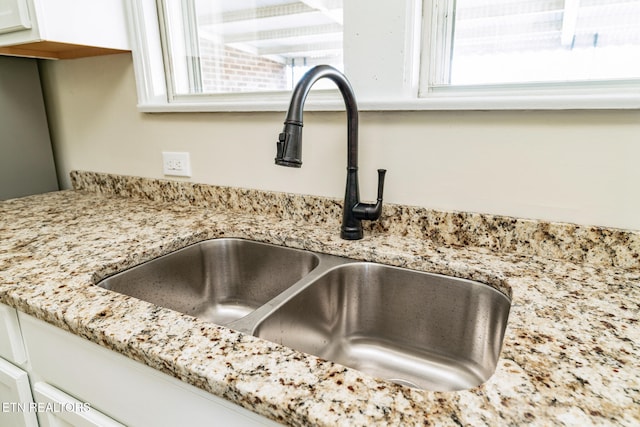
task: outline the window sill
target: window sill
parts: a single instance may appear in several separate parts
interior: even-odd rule
[[[363,99],[358,101],[359,111],[452,111],[495,110],[619,110],[640,109],[640,90],[623,93],[609,94],[569,95],[487,95],[483,96],[464,94],[450,96],[438,95],[410,100],[404,99]],[[147,113],[183,112],[286,112],[289,105],[289,98],[269,99],[263,99],[228,101],[188,101],[168,103],[164,101],[139,103],[138,110]],[[312,95],[305,105],[305,111],[344,111],[344,104],[336,93],[335,99],[314,99]]]

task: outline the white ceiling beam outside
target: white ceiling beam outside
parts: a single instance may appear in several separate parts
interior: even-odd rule
[[[278,55],[288,57],[295,57],[320,55],[324,55],[324,52],[333,52],[342,50],[342,42],[325,42],[321,43],[303,44],[292,46],[271,46],[262,48],[258,48],[258,54],[262,56],[271,55]]]
[[[291,39],[303,39],[307,37],[318,36],[330,36],[337,34],[342,34],[342,27],[337,24],[327,24],[325,25],[318,25],[283,29],[263,31],[242,33],[228,35],[224,37],[224,42],[229,43],[259,42],[274,41],[281,41]]]
[[[316,10],[301,2],[295,2],[286,4],[264,7],[253,9],[245,9],[221,13],[206,14],[198,16],[198,21],[200,25],[208,25],[246,21],[252,21],[280,16],[295,15],[316,12]]]
[[[343,19],[342,0],[301,0],[301,2],[312,8],[317,10],[321,12],[328,17],[337,23],[341,25],[343,24]]]

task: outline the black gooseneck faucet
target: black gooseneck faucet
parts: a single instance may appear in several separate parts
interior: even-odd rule
[[[353,90],[347,78],[338,70],[328,65],[320,65],[314,67],[305,74],[295,87],[282,132],[277,143],[277,155],[274,162],[278,165],[292,167],[301,167],[301,149],[303,118],[303,108],[308,93],[314,83],[319,79],[326,78],[332,80],[338,87],[346,104],[348,135],[347,137],[348,153],[346,186],[341,231],[341,238],[348,240],[355,240],[362,239],[363,233],[362,220],[376,220],[380,217],[382,210],[384,181],[386,170],[378,168],[378,181],[377,202],[373,204],[361,203],[359,195],[358,172],[358,110]]]

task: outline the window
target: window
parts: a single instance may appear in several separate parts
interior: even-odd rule
[[[226,1],[192,0],[183,1],[166,0],[158,2],[162,24],[161,38],[166,56],[165,66],[170,77],[171,93],[175,96],[198,94],[214,94],[248,92],[264,92],[290,90],[303,74],[315,64],[330,64],[342,70],[342,0],[293,1],[289,0],[240,0]]]
[[[432,85],[471,85],[517,83],[564,82],[635,79],[640,78],[640,1],[618,0],[453,0],[441,2],[443,13],[436,17],[435,26],[441,31],[436,42],[447,47],[436,61],[442,62],[431,81]]]
[[[343,70],[354,87],[361,110],[640,108],[640,0],[234,0],[133,0],[128,2],[134,45],[133,56],[141,111],[243,111],[286,110],[292,87],[306,69],[319,63],[328,63]],[[316,85],[307,105],[311,109],[341,110],[343,106],[331,82],[325,82],[327,91]]]

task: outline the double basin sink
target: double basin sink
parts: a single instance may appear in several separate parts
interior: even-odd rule
[[[223,238],[200,242],[104,279],[99,286],[246,333],[365,372],[373,376],[411,387],[439,391],[448,391],[472,388],[485,382],[495,371],[501,348],[510,308],[510,300],[502,293],[487,285],[469,280],[422,272],[241,239]]]

